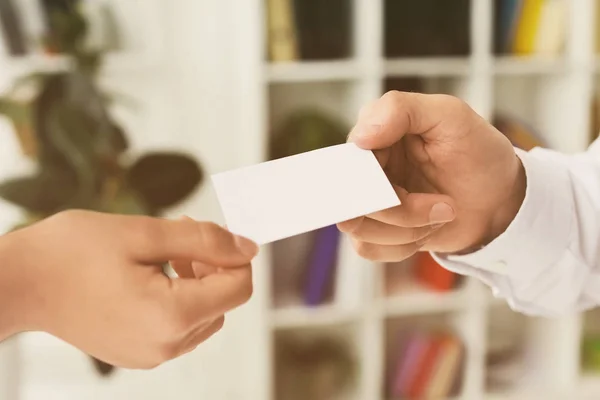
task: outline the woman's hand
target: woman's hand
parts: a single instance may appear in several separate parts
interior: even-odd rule
[[[128,368],[151,368],[190,351],[221,329],[226,312],[246,302],[252,294],[251,261],[259,249],[252,241],[234,235],[215,224],[189,220],[171,221],[151,217],[126,216],[80,211],[67,211],[0,238],[0,339],[22,331],[45,331],[71,344],[86,353],[112,365]],[[162,265],[172,263],[180,278],[171,279],[164,274]]]

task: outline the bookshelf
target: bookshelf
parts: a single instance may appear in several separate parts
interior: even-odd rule
[[[298,57],[280,49],[279,62],[270,57],[269,26],[272,10],[280,6],[279,21],[282,36],[302,40],[302,28],[285,30],[286,6],[297,2],[254,0],[241,4],[236,14],[238,51],[239,129],[238,166],[269,160],[267,148],[275,125],[296,109],[309,105],[332,117],[341,118],[351,127],[361,106],[391,89],[453,94],[467,101],[475,110],[493,122],[498,114],[510,117],[536,133],[546,146],[568,153],[579,152],[588,146],[593,117],[590,104],[598,88],[599,58],[594,46],[600,21],[596,21],[597,0],[550,0],[544,23],[538,26],[545,39],[536,41],[530,36],[515,49],[498,39],[498,13],[511,1],[479,0],[449,2],[424,1],[422,10],[409,1],[345,0],[351,11],[351,51],[343,56],[315,60]],[[272,257],[280,242],[264,248],[255,266],[255,296],[244,311],[252,320],[256,347],[246,354],[254,359],[252,381],[248,383],[248,398],[286,400],[275,395],[282,366],[276,339],[285,333],[327,335],[333,329],[345,339],[357,371],[352,386],[341,395],[344,399],[401,399],[388,392],[389,364],[397,345],[394,341],[397,329],[449,329],[465,348],[460,366],[455,368],[457,384],[448,399],[550,399],[597,398],[600,394],[600,373],[585,372],[581,365],[580,346],[595,317],[589,313],[550,320],[518,315],[480,283],[468,278],[455,290],[436,292],[416,285],[387,296],[388,267],[366,261],[355,255],[347,241],[342,241],[336,266],[336,290],[333,301],[317,307],[304,306],[300,297],[286,307],[273,306],[278,294],[273,285],[273,273],[288,266]],[[443,20],[427,20],[432,6],[450,7],[451,19],[469,22],[458,31],[457,43],[444,42],[453,30]],[[427,40],[439,44],[432,49],[418,48]],[[393,43],[390,32],[403,37],[402,43]],[[533,367],[533,375],[522,372]],[[320,24],[312,26],[318,33]]]

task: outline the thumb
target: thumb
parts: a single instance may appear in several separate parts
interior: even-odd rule
[[[258,254],[258,246],[251,240],[231,233],[218,225],[210,222],[197,222],[190,219],[175,221],[156,218],[136,217],[129,222],[134,242],[131,246],[137,261],[152,263],[163,263],[168,261],[181,259],[198,261],[219,267],[236,267],[247,264]]]
[[[463,106],[463,102],[459,99],[443,95],[430,95],[418,93],[391,91],[384,95],[378,100],[368,104],[361,110],[357,123],[349,135],[349,140],[362,148],[372,150],[387,148],[400,140],[405,134],[413,134],[420,135],[425,139],[429,139],[436,133],[431,130],[446,119],[451,118],[455,120],[465,115],[458,112],[458,108]]]
[[[227,269],[207,276],[200,280],[192,279],[181,279],[170,282],[169,288],[179,310],[187,315],[188,321],[195,321],[216,318],[241,305],[248,301],[253,291],[252,272],[250,264],[237,268]]]

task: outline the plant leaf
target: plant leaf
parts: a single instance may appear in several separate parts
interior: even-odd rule
[[[117,103],[130,109],[130,110],[137,111],[140,109],[140,103],[132,96],[127,95],[121,92],[117,92],[111,88],[110,92],[105,91],[101,95],[103,101],[107,104],[111,105]]]
[[[30,104],[25,104],[5,99],[0,99],[0,114],[4,115],[11,121],[21,148],[22,152],[25,156],[34,158],[37,154],[38,144],[33,127],[32,110]]]
[[[30,177],[26,177],[18,178],[6,181],[0,184],[0,197],[11,203],[24,208],[31,213],[43,215],[48,215],[67,208],[70,202],[77,192],[77,185],[75,177],[71,175],[66,171],[51,170],[45,169],[40,174]]]
[[[147,215],[148,211],[145,206],[131,191],[121,190],[114,199],[103,205],[101,212],[130,215]]]
[[[186,155],[173,153],[151,153],[140,158],[128,169],[126,179],[131,188],[135,191],[149,208],[153,212],[175,205],[190,195],[203,180],[203,171],[198,163]]]

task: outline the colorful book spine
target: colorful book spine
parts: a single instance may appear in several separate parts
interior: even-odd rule
[[[408,398],[422,399],[432,376],[432,371],[439,357],[440,341],[438,338],[431,338],[427,351],[424,354],[418,369],[408,391]]]
[[[317,231],[313,251],[308,265],[305,298],[305,303],[310,306],[314,306],[322,304],[326,296],[335,274],[339,246],[341,234],[337,226],[333,225],[321,229]]]
[[[393,396],[398,397],[406,397],[409,393],[410,387],[418,372],[419,366],[420,365],[429,345],[429,338],[422,334],[416,333],[411,337],[407,343],[405,352],[403,353],[399,362],[398,372],[393,385]]]
[[[501,37],[499,38],[500,44],[500,49],[503,54],[511,51],[511,45],[513,42],[518,19],[521,6],[521,0],[498,0],[501,5],[499,8],[499,20],[498,22],[500,26],[497,34]]]
[[[459,370],[462,350],[461,344],[457,338],[448,335],[440,345],[439,356],[433,368],[431,379],[427,388],[425,398],[438,399],[446,398],[450,395],[452,390],[455,385]]]
[[[539,26],[536,37],[535,44],[535,50],[536,54],[547,55],[556,55],[563,49],[567,27],[566,17],[568,14],[567,5],[565,0],[545,0],[540,18]]]
[[[275,62],[283,62],[296,61],[299,57],[299,53],[293,6],[292,0],[267,0],[269,57],[270,61]]]
[[[392,398],[399,399],[419,400],[424,399],[441,399],[455,394],[459,389],[459,380],[463,350],[460,339],[451,333],[439,333],[415,331],[409,334],[404,334],[399,337],[402,342],[394,367],[389,378],[389,394]]]
[[[520,55],[529,55],[535,52],[535,48],[538,29],[539,29],[541,16],[545,0],[523,0],[523,2],[515,34],[513,46],[513,53]]]
[[[414,267],[416,271],[416,277],[418,281],[429,289],[443,292],[451,290],[455,287],[458,275],[444,268],[438,264],[428,252],[422,252],[417,254]]]

